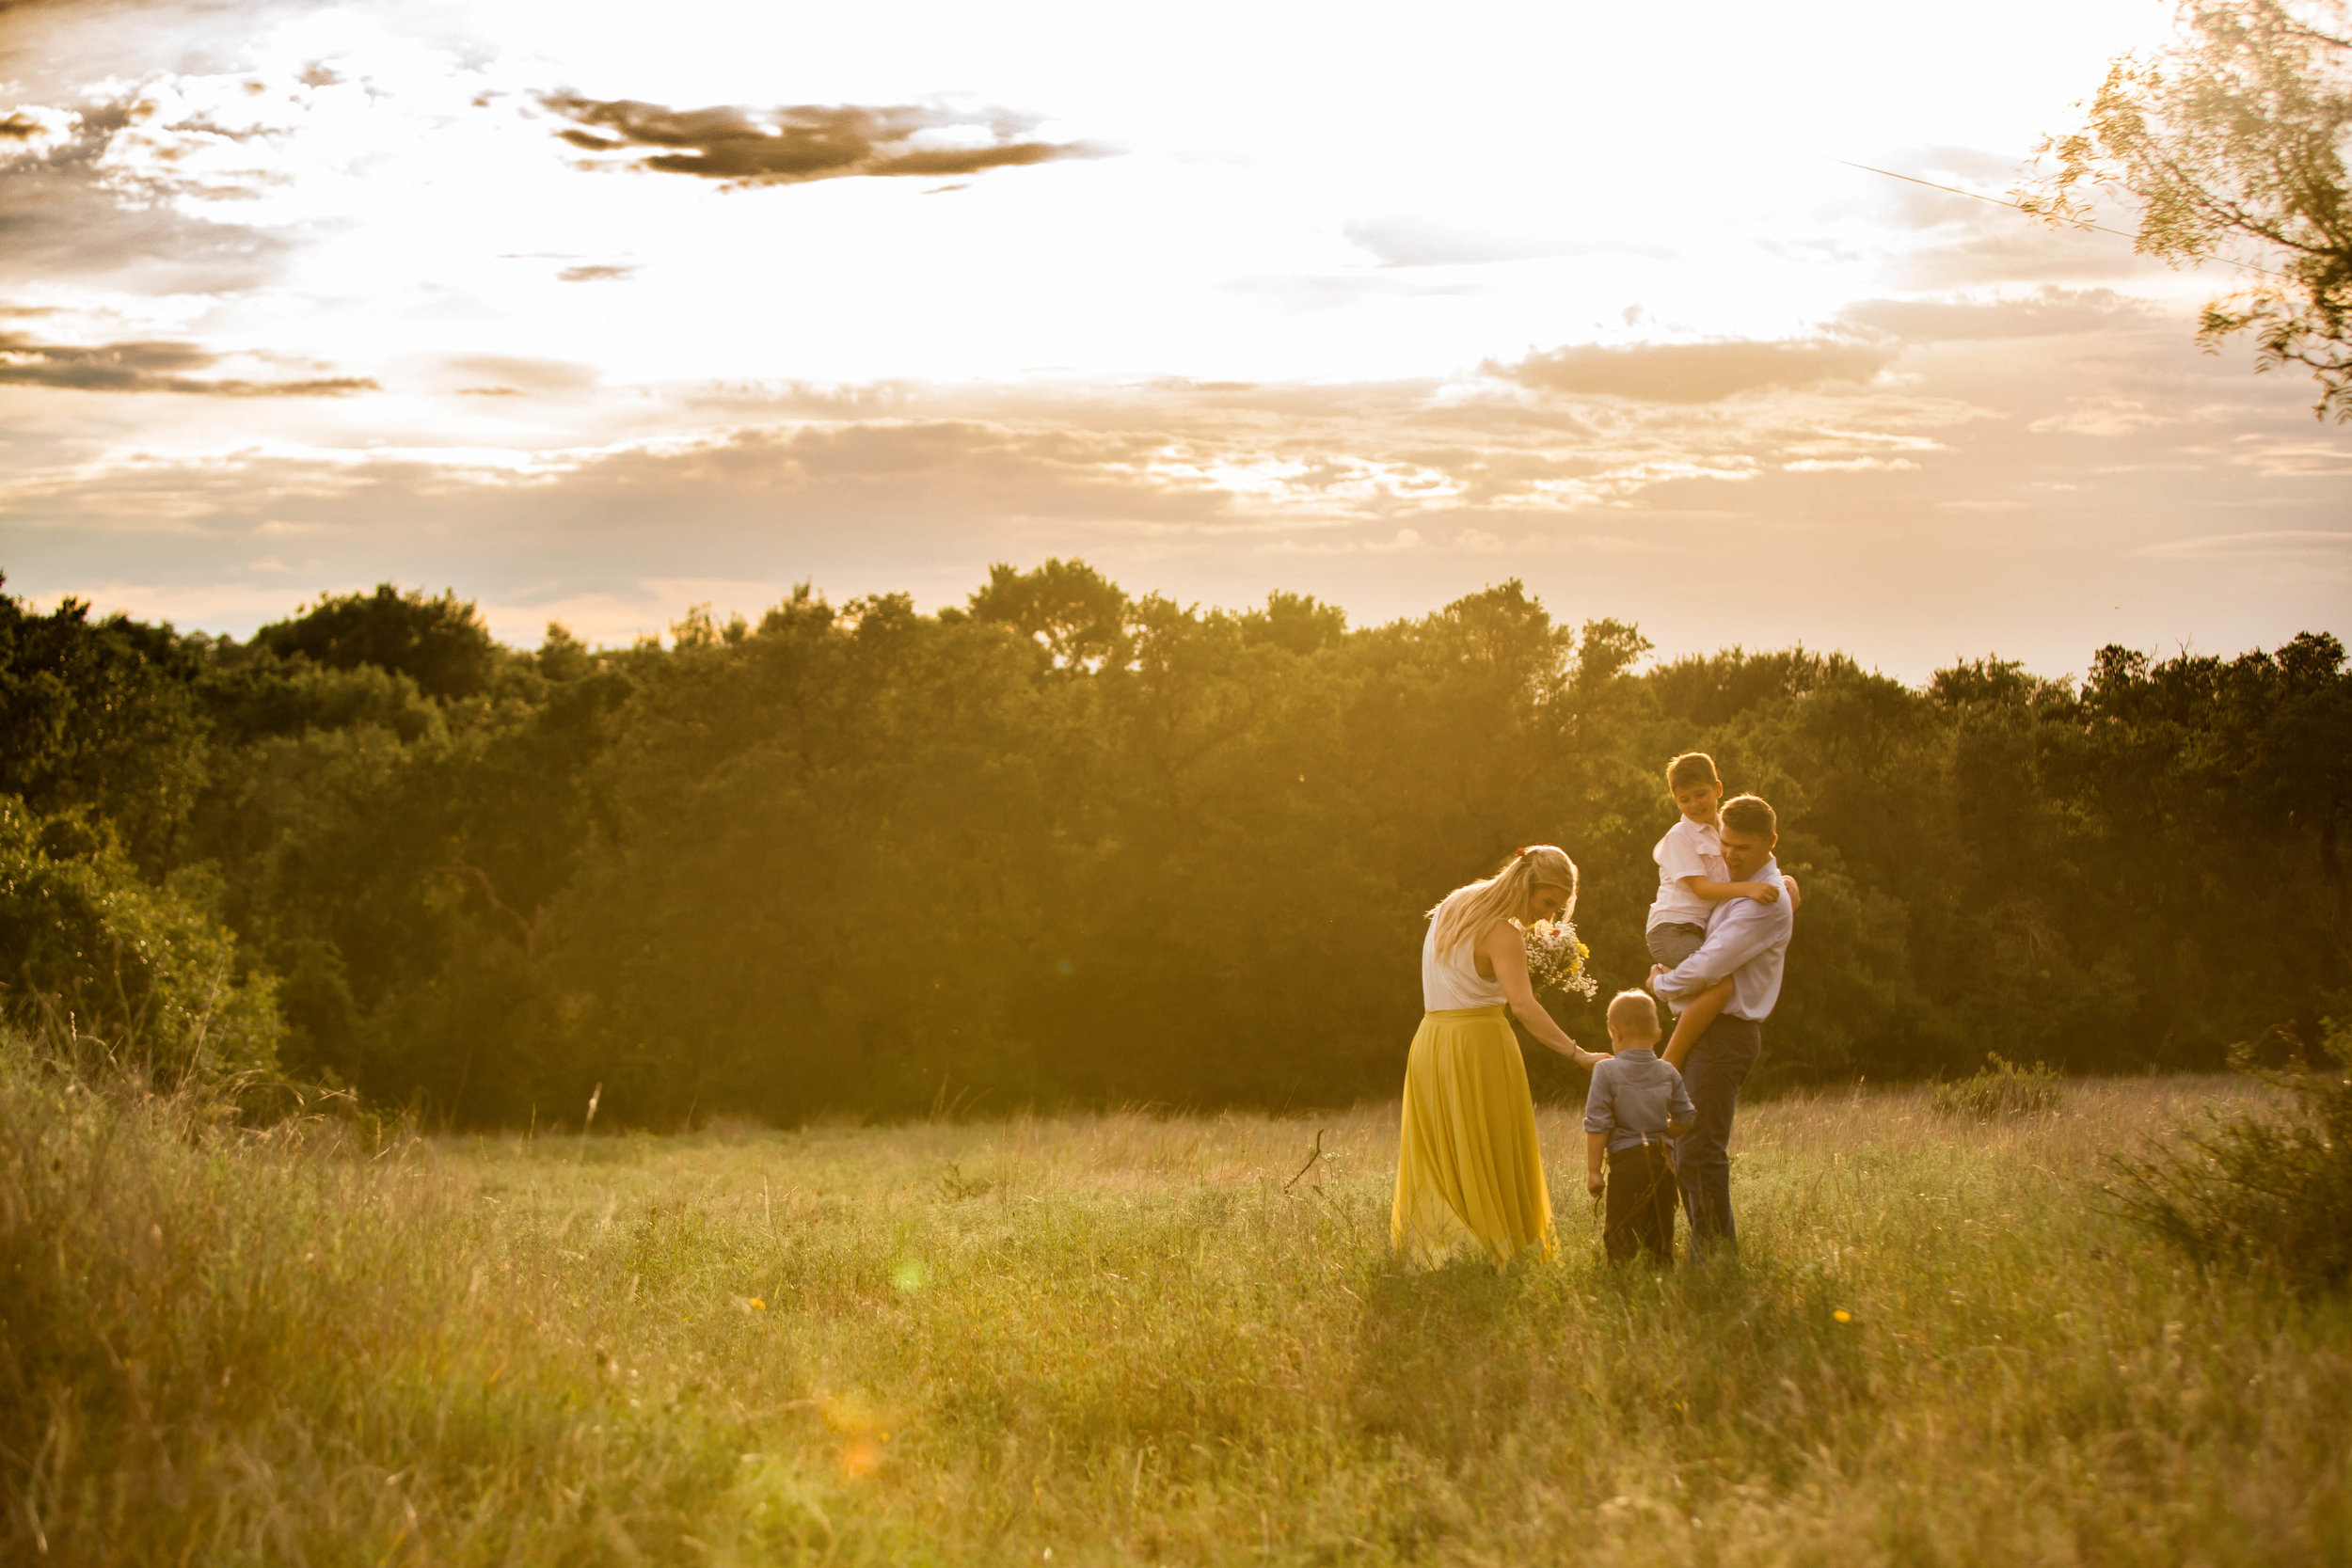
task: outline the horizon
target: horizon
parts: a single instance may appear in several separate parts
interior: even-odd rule
[[[1841,646],[1800,641],[1776,644],[1723,643],[1713,647],[1653,647],[1628,666],[1628,673],[1639,676],[1684,659],[1742,654],[1752,657],[1798,652],[1851,659],[1859,670],[1924,689],[1938,673],[1977,660],[2010,661],[2034,677],[2077,684],[2089,673],[2097,648],[2086,649],[2080,666],[2061,670],[2041,669],[1994,649],[1953,653],[1948,658],[1916,673],[1888,670]],[[431,597],[449,593],[480,612],[480,605],[453,584],[388,582],[326,591],[275,612],[243,617],[235,626],[183,626],[168,620],[139,616],[83,599],[94,619],[121,612],[184,635],[201,634],[247,644],[262,627],[294,622],[329,597],[364,595],[383,587]],[[687,605],[676,621],[611,640],[580,639],[589,654],[619,653],[648,644],[675,650],[677,630],[689,615],[706,614],[721,628],[739,616],[756,632],[762,616],[804,585],[818,601],[838,609],[868,594],[834,595],[819,583],[797,584],[765,604],[729,608],[706,601]],[[2201,648],[2187,644],[2133,648],[2158,659],[2179,657],[2217,657],[2226,659],[2250,654],[2267,654],[2306,631],[2336,636],[2326,627],[2303,627],[2271,643],[2229,649]],[[511,654],[529,656],[544,645],[548,633],[559,627],[576,637],[578,629],[550,620],[534,638],[504,634],[485,621],[492,641]],[[1346,631],[1354,633],[1422,619],[1468,595],[1458,595],[1442,603],[1374,621],[1346,614]],[[1570,619],[1560,617],[1531,587],[1528,595],[1563,628],[1579,629],[1587,621],[1615,620],[1647,636],[1641,624],[1602,612]],[[1216,604],[1195,601],[1182,603],[1188,612],[1239,615],[1265,607],[1263,598],[1253,603]],[[66,600],[84,596],[68,594],[40,598],[13,594],[40,614],[54,612]],[[914,602],[917,612],[929,616],[963,608],[968,596],[933,603]],[[1469,590],[1470,595],[1503,586],[1516,579],[1502,578]],[[1025,572],[1047,564],[1041,562],[1009,563]],[[9,594],[13,586],[0,573],[0,594]],[[1092,564],[1072,558],[1065,564]],[[898,592],[881,588],[876,594]]]

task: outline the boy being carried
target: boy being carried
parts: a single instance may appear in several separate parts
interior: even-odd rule
[[[1595,1065],[1585,1112],[1589,1191],[1597,1196],[1606,1192],[1604,1246],[1611,1265],[1628,1263],[1639,1248],[1656,1267],[1672,1267],[1678,1189],[1667,1141],[1694,1123],[1695,1110],[1680,1073],[1653,1052],[1661,1034],[1655,1001],[1644,990],[1626,990],[1613,997],[1606,1015],[1613,1053]]]
[[[1671,970],[1689,958],[1704,942],[1716,906],[1742,896],[1770,904],[1778,898],[1780,890],[1765,882],[1730,882],[1722,851],[1720,810],[1724,788],[1710,755],[1693,752],[1674,757],[1667,768],[1667,784],[1681,816],[1652,850],[1660,871],[1660,892],[1647,915],[1646,942],[1655,961]],[[1666,1064],[1678,1069],[1698,1038],[1718,1017],[1734,993],[1728,978],[1691,999],[1679,1009],[1672,1037],[1661,1055]],[[1793,911],[1801,903],[1795,879],[1784,875]]]

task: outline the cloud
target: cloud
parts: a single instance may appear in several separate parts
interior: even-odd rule
[[[21,335],[0,332],[0,385],[24,385],[99,392],[151,392],[249,398],[333,396],[380,388],[373,379],[346,377],[269,381],[192,376],[184,372],[206,370],[220,357],[187,342],[131,341],[85,346],[37,342]]]
[[[635,264],[580,264],[564,268],[557,276],[563,282],[580,282],[627,279],[639,269]]]
[[[2352,550],[2352,530],[2279,530],[2201,536],[2155,544],[2133,552],[2139,557],[2162,559],[2187,559],[2305,556]]]
[[[448,357],[440,361],[440,369],[469,385],[464,389],[478,390],[486,387],[507,393],[522,390],[551,392],[574,392],[596,387],[599,378],[594,367],[572,361],[513,356],[477,355]]]
[[[575,123],[557,135],[570,145],[595,154],[623,153],[608,163],[635,169],[689,175],[737,186],[790,184],[850,177],[944,178],[1100,153],[1085,144],[1025,139],[1036,120],[1004,114],[982,119],[940,108],[917,106],[801,105],[760,111],[727,105],[681,110],[632,100],[597,101],[567,93],[543,95],[543,105]]]
[[[1488,361],[1486,372],[1538,389],[1672,404],[1712,403],[1744,392],[1776,389],[1798,390],[1837,382],[1867,382],[1892,361],[1895,353],[1885,346],[1843,339],[1822,339],[1779,341],[1736,341],[1683,344],[1572,345],[1533,355],[1510,367]]]
[[[1839,313],[1839,322],[1915,343],[1995,341],[2051,336],[2147,325],[2154,318],[2147,304],[2106,289],[2069,290],[2046,287],[2026,297],[1943,300],[1870,299],[1851,306]]]
[[[2151,426],[2180,422],[2181,414],[2157,412],[2141,400],[2105,395],[2096,397],[2070,399],[2066,410],[2030,421],[2025,428],[2035,434],[2112,437],[2125,436]]]
[[[1414,267],[1456,264],[1483,264],[1525,260],[1611,252],[1639,255],[1660,260],[1671,259],[1673,253],[1661,247],[1629,241],[1606,244],[1579,243],[1554,238],[1468,229],[1427,218],[1401,215],[1355,219],[1343,226],[1343,237],[1372,254],[1385,267]]]

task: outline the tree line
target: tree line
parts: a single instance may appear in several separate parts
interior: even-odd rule
[[[1376,627],[1292,594],[1238,613],[1129,595],[1080,562],[997,567],[963,607],[922,614],[904,594],[832,603],[803,586],[755,623],[691,613],[667,641],[593,650],[554,626],[535,652],[496,643],[469,602],[391,588],[322,599],[243,641],[0,596],[0,1002],[17,1021],[175,1072],[272,1072],[459,1126],[573,1120],[601,1085],[601,1121],[668,1128],[718,1113],[772,1118],[1110,1102],[1303,1108],[1393,1094],[1416,1016],[1422,911],[1526,842],[1559,842],[1583,868],[1577,919],[1606,995],[1644,975],[1651,845],[1674,818],[1662,764],[1685,749],[1712,752],[1730,785],[1772,799],[1806,896],[1760,1084],[1964,1073],[1992,1053],[2085,1071],[2213,1068],[2234,1042],[2315,1034],[2322,1015],[2352,1016],[2352,943],[2339,822],[2352,799],[2352,679],[2341,641],[2321,632],[2234,657],[2100,648],[2080,681],[2046,679],[1989,657],[1907,686],[1835,653],[1736,650],[1660,661],[1629,624],[1559,625],[1516,581]],[[1538,1093],[1581,1094],[1582,1074],[1535,1053]],[[1597,1043],[1598,1004],[1553,995],[1564,1026]]]

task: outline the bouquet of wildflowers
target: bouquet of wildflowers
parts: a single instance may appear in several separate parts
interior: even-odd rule
[[[1575,992],[1588,999],[1596,994],[1598,983],[1583,970],[1590,950],[1580,941],[1572,922],[1542,920],[1524,927],[1524,940],[1531,980],[1537,992],[1550,988]]]

